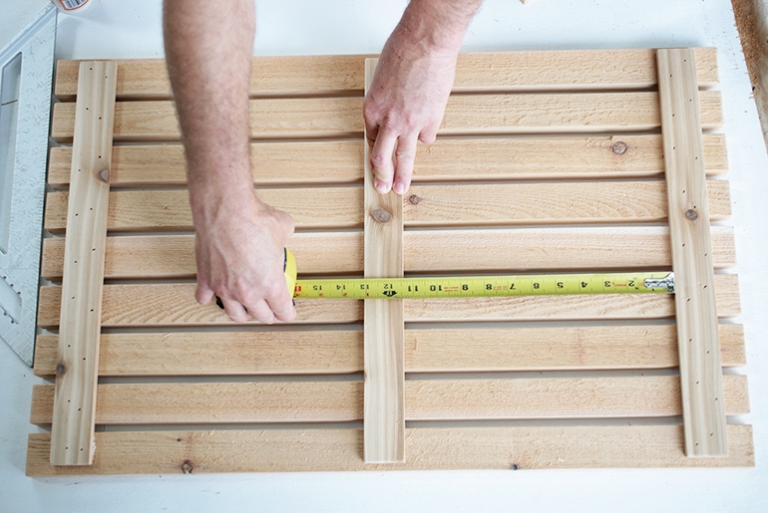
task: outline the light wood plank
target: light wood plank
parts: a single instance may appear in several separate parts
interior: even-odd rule
[[[441,420],[659,417],[681,415],[679,377],[671,376],[647,377],[420,380],[408,380],[405,386],[405,416],[408,421]],[[105,384],[98,387],[97,423],[104,425],[138,424],[322,422],[358,421],[363,419],[363,384],[358,382],[257,382],[244,383]],[[732,416],[749,413],[747,376],[730,375],[724,377],[726,411]],[[33,390],[31,422],[38,425],[51,424],[54,388],[50,385],[36,385]]]
[[[453,95],[449,100],[439,133],[444,135],[473,134],[518,134],[548,132],[556,133],[634,131],[654,130],[660,128],[659,100],[657,92],[629,92],[625,93],[594,93]],[[363,133],[362,98],[300,98],[250,100],[250,134],[252,139],[359,137]],[[180,136],[175,107],[171,101],[150,102],[117,102],[115,109],[114,139],[121,142],[178,141]],[[66,143],[71,141],[74,127],[74,103],[54,104],[51,133],[56,142]],[[718,129],[723,123],[721,95],[718,91],[705,91],[699,96],[703,129]]]
[[[160,475],[189,473],[311,471],[477,469],[594,468],[733,467],[753,467],[755,463],[752,427],[748,425],[728,425],[729,456],[725,458],[687,458],[682,450],[683,436],[682,426],[563,426],[412,428],[407,430],[406,442],[409,458],[404,465],[366,465],[361,458],[363,431],[356,429],[325,429],[122,432],[97,433],[98,453],[92,467],[52,467],[46,459],[50,444],[50,434],[29,434],[26,475],[36,477],[76,475],[139,474]]]
[[[260,189],[257,194],[262,201],[290,214],[297,228],[304,229],[335,228],[362,228],[363,223],[362,214],[363,200],[361,187],[320,187],[308,188]],[[146,191],[111,191],[108,225],[108,230],[116,232],[127,231],[194,231],[187,190]],[[63,233],[66,226],[66,207],[68,200],[68,192],[52,192],[47,195],[45,222],[45,228],[54,233]]]
[[[617,182],[562,182],[511,184],[487,184],[414,185],[403,198],[403,222],[406,227],[428,227],[474,225],[546,224],[642,222],[659,222],[667,219],[666,187],[663,181]],[[361,187],[320,187],[309,188],[260,189],[258,195],[265,202],[292,215],[297,229],[344,228],[361,228],[363,223],[363,191]],[[194,231],[187,190],[142,190],[138,191],[114,191],[110,193],[108,231]],[[44,227],[52,233],[63,233],[66,227],[68,192],[52,192],[47,194]],[[723,220],[730,216],[731,210],[729,185],[727,181],[715,180],[706,182],[711,220]]]
[[[312,141],[256,142],[251,144],[250,158],[254,181],[257,185],[299,183],[346,183],[362,181],[362,159],[363,152],[358,140]],[[114,182],[112,187],[186,186],[186,174],[184,152],[182,144],[154,144],[146,145],[116,146],[113,151]],[[71,158],[71,147],[51,148],[48,181],[54,187],[66,187],[69,182],[66,165],[67,159]],[[662,164],[659,160],[658,173],[662,173]],[[660,153],[661,139],[657,141]],[[722,153],[723,147],[716,152]]]
[[[459,55],[454,91],[498,91],[535,88],[552,89],[605,89],[611,87],[626,89],[651,87],[657,83],[654,49],[622,49],[618,50],[591,50],[466,53]],[[253,58],[249,92],[251,97],[341,94],[362,94],[364,82],[364,61],[367,55],[341,55],[337,56],[288,56],[282,57],[260,56]],[[119,99],[171,99],[171,90],[164,59],[131,59],[117,61],[124,69],[118,82],[117,93]],[[55,94],[61,101],[72,101],[76,98],[78,61],[62,60],[57,62]],[[701,86],[711,87],[718,83],[716,48],[696,48],[698,80]]]
[[[261,382],[257,383],[177,383],[155,384],[103,384],[98,386],[98,401],[96,413],[96,423],[105,425],[142,424],[285,422],[340,422],[361,420],[363,408],[363,387],[361,382]],[[50,424],[52,406],[52,385],[36,385],[33,390],[31,420],[33,424]]]
[[[675,317],[674,297],[667,295],[646,295],[637,296],[591,296],[589,300],[583,301],[577,296],[562,296],[507,298],[473,298],[465,300],[453,299],[408,300],[405,304],[406,322],[511,321],[515,320],[536,321],[592,319],[608,320],[613,319],[642,319]],[[735,317],[741,312],[738,289],[738,278],[734,275],[715,275],[715,285],[719,317]]]
[[[674,298],[670,295],[650,294],[627,295],[549,296],[488,298],[404,300],[405,322],[521,321],[639,319],[669,318],[674,316]],[[201,306],[194,300],[194,283],[176,284],[126,285],[105,285],[104,290],[104,307],[102,322],[103,327],[130,327],[195,326],[233,324],[226,314],[215,305]],[[363,317],[361,300],[296,300],[299,315],[295,323],[344,323],[361,322]],[[741,314],[737,275],[715,275],[715,285],[719,317],[734,317]],[[38,323],[44,330],[58,327],[62,287],[45,286],[40,289]]]
[[[575,267],[579,269],[594,268],[624,270],[640,267],[665,267],[671,260],[669,256],[669,242],[665,239],[666,227],[618,227],[612,228],[526,228],[475,230],[441,230],[407,231],[405,239],[406,256],[405,267],[408,272],[430,272],[434,271],[459,272],[470,269],[474,272],[520,272],[525,270],[554,272]],[[717,227],[713,232],[713,246],[721,248],[712,252],[719,253],[718,266],[730,267],[735,260],[735,250],[732,237],[732,227]]]
[[[649,377],[482,379],[459,380],[407,380],[406,385],[406,417],[408,421],[447,420],[574,418],[607,418],[673,416],[681,414],[679,378],[673,376]],[[746,376],[729,375],[724,377],[726,411],[732,415],[748,413],[749,407]]]
[[[668,230],[663,227],[619,227],[615,228],[528,228],[485,230],[411,230],[404,233],[405,270],[409,272],[504,272],[512,274],[532,270],[555,272],[592,268],[629,270],[643,267],[666,268],[671,266]],[[108,237],[105,276],[109,278],[191,278],[196,274],[193,235],[160,236]],[[300,275],[317,274],[361,273],[363,269],[363,238],[360,232],[298,232],[287,246],[295,254]],[[735,244],[732,227],[712,227],[713,258],[717,269],[735,266]],[[62,270],[64,238],[43,240],[42,276],[51,280],[60,280]]]
[[[546,224],[646,222],[665,221],[667,216],[666,188],[664,182],[566,182],[480,185],[476,184],[426,185],[414,185],[404,197],[404,221],[406,227],[429,227],[475,225]],[[711,181],[707,183],[710,202],[710,214],[716,221],[730,216],[730,196],[727,181]]]
[[[341,374],[363,372],[363,339],[361,330],[322,331],[234,332],[136,333],[102,334],[99,371],[99,376],[154,376],[221,375],[328,374]],[[39,335],[36,342],[35,375],[46,377],[55,375],[57,335]],[[724,344],[724,350],[736,357],[738,345],[734,339],[735,346],[730,352]],[[725,365],[733,359],[726,356],[723,361]]]
[[[717,321],[712,250],[703,159],[700,111],[692,106],[697,104],[698,90],[696,82],[695,53],[689,49],[659,50],[658,59],[666,170],[669,204],[669,219],[673,266],[676,280],[676,312],[679,345],[686,444],[686,455],[693,457],[727,456],[726,421],[722,399],[723,391]]]
[[[121,325],[145,326],[174,325],[206,326],[210,325],[233,324],[226,313],[212,302],[205,306],[199,305],[194,299],[194,284],[183,283],[181,284],[133,285],[106,285],[104,289],[102,323],[102,327],[113,327]],[[293,323],[298,324],[310,323],[315,324],[349,323],[362,321],[362,301],[330,300],[311,303],[296,300],[297,305],[302,307]],[[42,287],[38,323],[42,327],[50,328],[58,325],[58,312],[61,301],[61,287]]]
[[[364,458],[367,463],[402,463],[405,459],[405,397],[403,300],[369,300],[364,302]],[[402,277],[404,273],[403,240],[403,199],[393,191],[381,196],[375,189],[375,180],[369,157],[370,148],[365,138],[362,143],[364,147],[364,277],[372,278]],[[366,94],[373,80],[378,59],[365,59],[365,86]]]
[[[77,112],[71,174],[71,201],[69,206],[67,229],[70,236],[66,239],[63,269],[66,277],[62,285],[63,302],[60,311],[60,331],[50,460],[52,465],[88,465],[93,461],[94,425],[99,345],[109,192],[109,165],[111,157],[117,75],[117,65],[113,62],[81,62],[78,89],[81,100],[76,104]]]
[[[664,171],[661,135],[616,135],[608,136],[533,137],[505,136],[470,138],[440,138],[430,146],[420,145],[417,150],[415,183],[433,180],[494,180],[517,179],[662,177]],[[255,184],[363,183],[363,152],[358,139],[341,141],[255,142],[251,144],[252,173]],[[111,189],[125,187],[186,186],[186,179],[183,147],[179,144],[116,146],[113,150]],[[705,164],[708,176],[724,174],[728,167],[724,134],[704,134]],[[54,188],[66,188],[69,183],[69,169],[71,162],[71,147],[51,148],[49,163],[48,182]]]
[[[406,329],[405,350],[406,372],[476,372],[499,371],[591,370],[642,369],[670,368],[679,365],[675,326],[643,326],[623,325],[606,327],[460,329]],[[723,362],[724,367],[746,365],[746,358],[742,325],[719,324]]]
[[[105,275],[110,278],[125,277],[148,277],[185,278],[194,277],[196,273],[194,254],[194,236],[190,235],[180,236],[155,236],[107,237],[107,258]],[[361,273],[363,268],[363,232],[298,232],[292,237],[288,247],[296,258],[302,274],[316,274]],[[63,257],[63,239],[45,239],[42,275],[58,280],[61,276]]]
[[[675,326],[627,326],[603,327],[495,328],[405,329],[405,372],[457,372],[575,370],[657,369],[679,366]],[[254,332],[113,333],[101,334],[99,376],[160,376],[318,374],[354,373],[363,371],[362,332],[357,330],[326,331]],[[746,366],[743,326],[731,324],[719,324],[723,367]],[[34,373],[42,378],[55,375],[58,335],[37,335],[35,350]]]

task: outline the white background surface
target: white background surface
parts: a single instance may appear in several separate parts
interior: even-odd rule
[[[524,6],[516,0],[487,0],[467,34],[464,51],[689,46],[717,46],[724,103],[734,215],[729,224],[735,225],[743,314],[737,321],[745,324],[748,367],[737,371],[749,374],[752,413],[735,421],[754,424],[756,469],[557,470],[254,474],[33,479],[24,476],[27,434],[37,429],[28,422],[32,385],[39,382],[6,345],[0,343],[0,512],[235,511],[576,511],[768,512],[768,340],[765,307],[768,237],[768,164],[729,0],[669,0],[629,1],[538,0]],[[254,53],[262,55],[361,53],[378,53],[407,2],[364,0],[257,0],[258,30]],[[60,16],[56,58],[118,58],[163,57],[159,0],[107,1],[91,0],[90,9],[76,16]],[[13,0],[0,0],[0,31],[14,24],[5,17],[26,11]]]

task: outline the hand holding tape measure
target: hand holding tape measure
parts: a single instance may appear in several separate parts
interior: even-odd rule
[[[591,294],[602,294],[675,293],[674,274],[670,272],[643,272],[588,274],[511,275],[398,278],[352,278],[297,280],[297,266],[293,254],[286,249],[284,253],[284,273],[291,296],[295,298],[322,299],[402,299],[532,296]]]

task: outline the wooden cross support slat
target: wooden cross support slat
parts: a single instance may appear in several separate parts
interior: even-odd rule
[[[676,281],[676,308],[686,455],[690,457],[727,456],[728,451],[719,340],[718,336],[711,237],[705,179],[701,121],[698,106],[698,91],[694,52],[690,49],[658,50],[658,69],[669,210],[669,218],[672,258]]]
[[[102,307],[102,297],[108,213],[109,183],[116,91],[117,64],[113,62],[83,62],[80,67],[68,213],[60,323],[60,327],[50,461],[52,465],[89,465],[93,463],[96,398]]]
[[[364,306],[364,459],[366,463],[396,463],[405,461],[404,313],[403,300],[366,300]],[[364,273],[366,278],[402,277],[404,272],[403,253],[403,203],[401,197],[392,191],[385,195],[380,195],[375,188],[375,181],[370,164],[368,143],[366,139],[364,159],[365,163],[364,186],[365,220]],[[372,81],[378,59],[365,59],[365,85],[366,93]]]

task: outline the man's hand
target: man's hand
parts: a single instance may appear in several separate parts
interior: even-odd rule
[[[399,194],[404,194],[410,186],[418,140],[430,145],[435,140],[453,84],[458,53],[468,25],[482,1],[476,0],[412,0],[398,25],[383,49],[372,84],[365,98],[363,110],[368,141],[371,146],[370,161],[375,177],[375,188],[384,195],[392,189]]]
[[[245,322],[251,317],[263,323],[270,324],[278,320],[288,322],[293,320],[296,315],[283,273],[283,261],[284,249],[294,229],[293,221],[289,215],[259,201],[253,193],[249,199],[247,192],[244,198],[234,198],[230,194],[220,200],[209,197],[205,198],[206,207],[197,211],[195,248],[198,274],[196,296],[197,302],[207,304],[213,299],[214,293],[220,298],[228,315],[236,322]]]

